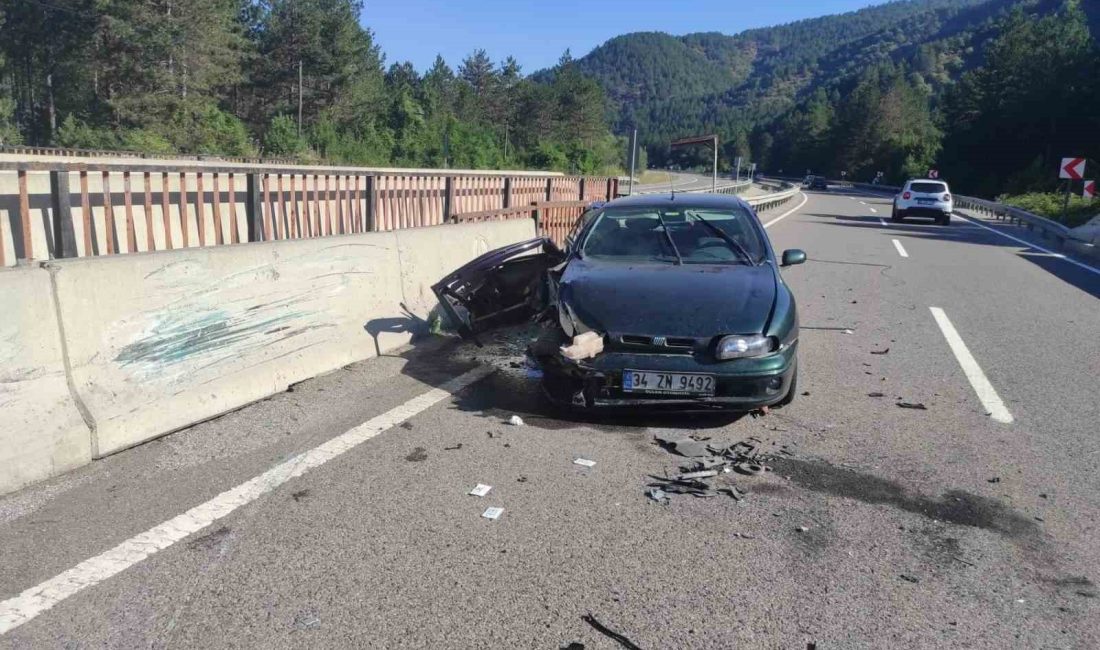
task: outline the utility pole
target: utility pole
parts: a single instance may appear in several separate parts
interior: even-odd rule
[[[632,195],[634,180],[636,159],[637,137],[637,128],[634,128],[633,131],[631,143],[630,169],[630,173],[628,195]]]
[[[715,135],[713,147],[713,161],[712,184],[712,193],[716,193],[717,182],[718,148],[717,136]]]
[[[299,59],[298,72],[298,137],[301,138],[302,134],[303,97],[303,63],[302,59]]]

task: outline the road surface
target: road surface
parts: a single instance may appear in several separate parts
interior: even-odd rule
[[[504,336],[485,350],[440,338],[300,384],[291,391],[103,460],[0,500],[0,619],[8,623],[1,647],[258,647],[499,648],[622,647],[582,618],[587,615],[642,648],[782,647],[787,648],[1100,648],[1100,441],[1100,272],[1024,246],[999,234],[1006,228],[956,219],[950,227],[888,221],[888,199],[838,191],[807,194],[762,217],[777,250],[803,247],[811,261],[783,272],[798,298],[802,325],[799,393],[793,405],[762,417],[563,419],[550,412],[511,361],[524,341]],[[763,477],[730,479],[749,494],[742,502],[677,495],[665,506],[646,498],[647,475],[673,470],[681,460],[653,445],[653,435],[682,429],[729,443],[755,436],[777,451]],[[198,531],[193,519],[214,512],[221,517]],[[485,498],[467,495],[478,482],[493,486]],[[480,517],[489,506],[505,509],[496,522]],[[468,373],[486,365],[500,368],[483,379]],[[243,483],[260,489],[227,493]],[[209,501],[200,514],[180,515]]]

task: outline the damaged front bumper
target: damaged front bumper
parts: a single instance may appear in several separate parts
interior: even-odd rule
[[[644,408],[648,409],[717,410],[750,411],[776,404],[786,397],[796,372],[797,345],[797,340],[776,353],[763,357],[725,361],[709,361],[693,355],[654,354],[614,351],[606,351],[593,358],[574,361],[559,355],[537,357],[537,362],[541,366],[543,386],[549,398],[560,405],[586,409]],[[626,369],[676,373],[709,374],[715,377],[716,383],[714,396],[672,395],[629,392],[623,390],[623,374]]]

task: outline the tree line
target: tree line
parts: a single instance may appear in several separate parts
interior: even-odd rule
[[[495,63],[479,48],[453,68],[439,56],[423,75],[406,61],[388,65],[370,30],[361,26],[362,0],[8,0],[0,6],[0,144],[24,143],[82,148],[275,157],[349,164],[476,168],[524,167],[594,174],[620,169],[627,145],[610,133],[605,94],[596,82],[580,73],[569,53],[536,81],[524,75],[514,57]]]
[[[740,135],[745,150],[769,170],[800,174],[807,170],[869,181],[881,172],[884,182],[897,183],[935,168],[960,191],[983,196],[1051,191],[1060,185],[1057,172],[1062,157],[1089,157],[1092,177],[1100,175],[1100,49],[1090,34],[1087,17],[1076,0],[1069,0],[1056,12],[1038,17],[1019,7],[997,25],[996,35],[986,43],[976,66],[947,81],[935,78],[935,52],[918,50],[908,59],[876,65],[831,90],[819,89],[772,123]]]

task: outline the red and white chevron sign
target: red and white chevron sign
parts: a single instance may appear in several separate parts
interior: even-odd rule
[[[1060,170],[1060,179],[1081,180],[1085,172],[1085,158],[1063,158]]]
[[[1093,198],[1097,196],[1096,181],[1089,180],[1084,183],[1083,196],[1085,198]]]

